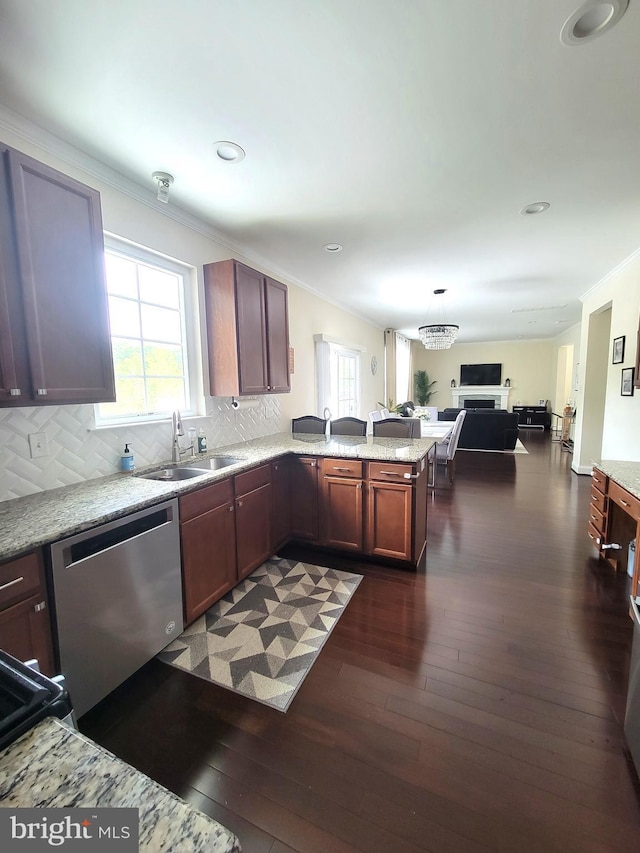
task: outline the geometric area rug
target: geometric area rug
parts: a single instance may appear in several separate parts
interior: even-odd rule
[[[360,575],[275,557],[265,563],[217,602],[157,656],[159,660],[285,712],[355,590],[362,579]]]

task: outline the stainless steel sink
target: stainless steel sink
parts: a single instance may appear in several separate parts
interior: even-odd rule
[[[187,467],[191,469],[195,469],[218,470],[243,461],[242,459],[231,456],[221,456],[217,457],[212,457],[201,460],[192,461],[181,467]]]
[[[220,456],[184,463],[178,466],[167,467],[162,469],[146,473],[142,473],[135,475],[145,479],[164,481],[180,481],[197,477],[212,472],[210,471],[220,470],[243,460],[230,456]]]
[[[174,467],[172,468],[166,468],[146,473],[138,474],[139,478],[163,481],[179,481],[194,478],[209,473],[209,469],[202,468],[198,469],[191,467]]]

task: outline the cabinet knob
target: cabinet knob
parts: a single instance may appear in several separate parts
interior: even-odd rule
[[[49,393],[48,392],[46,388],[38,388],[37,391],[37,395],[40,396],[45,396]]]
[[[9,392],[11,396],[20,396],[21,394],[21,389],[19,388],[11,388]]]
[[[237,504],[238,507],[242,507],[243,505],[243,501],[238,499]]]
[[[33,606],[34,612],[40,612],[46,609],[46,601],[42,601]]]
[[[228,510],[229,512],[233,512],[234,510],[233,504],[232,506],[230,506]]]

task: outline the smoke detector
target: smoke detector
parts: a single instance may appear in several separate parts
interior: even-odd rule
[[[160,171],[156,171],[152,174],[152,178],[156,181],[158,186],[157,193],[157,199],[165,203],[168,203],[169,197],[169,190],[174,181],[174,177],[168,173]]]

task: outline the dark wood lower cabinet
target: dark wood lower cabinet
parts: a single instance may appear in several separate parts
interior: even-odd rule
[[[272,555],[271,520],[272,516],[271,495],[271,465],[264,465],[235,477],[235,484],[237,576],[239,581],[243,579]]]
[[[411,545],[412,494],[413,490],[411,485],[407,484],[373,481],[368,484],[367,523],[367,554],[401,560],[410,560],[412,552]]]
[[[291,539],[337,550],[366,554],[414,565],[418,563],[426,545],[427,472],[418,465],[304,456],[291,456],[281,458],[187,494],[180,499],[185,621],[189,624]]]
[[[35,552],[0,566],[0,648],[17,658],[24,661],[36,658],[43,673],[50,676],[55,674],[53,647],[50,620],[41,557]]]
[[[323,546],[345,550],[362,552],[364,547],[364,516],[363,512],[364,496],[363,465],[362,461],[332,459],[323,459],[320,501],[320,541]]]
[[[317,542],[319,537],[319,506],[318,483],[318,458],[298,456],[291,459],[291,535],[293,539]]]
[[[190,624],[237,583],[236,559],[235,510],[232,479],[230,479],[189,494],[180,499],[182,563],[185,623]]]
[[[275,551],[290,539],[291,531],[291,501],[290,460],[287,456],[271,463],[272,532],[272,543]]]

